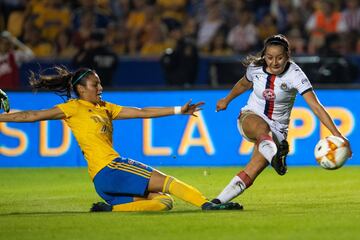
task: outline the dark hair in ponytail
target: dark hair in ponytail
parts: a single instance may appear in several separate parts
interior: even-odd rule
[[[278,45],[283,47],[289,59],[290,57],[290,51],[289,42],[285,36],[281,34],[277,34],[269,37],[264,41],[264,46],[262,50],[257,54],[255,56],[251,55],[247,56],[245,60],[242,62],[245,67],[249,66],[252,62],[255,66],[265,66],[266,64],[264,57],[265,53],[267,47],[271,45]]]
[[[39,74],[33,73],[35,72],[30,72],[29,82],[31,86],[34,90],[42,89],[49,90],[54,92],[58,95],[62,97],[67,97],[65,98],[69,99],[73,96],[71,94],[73,90],[75,94],[79,98],[79,93],[76,87],[79,84],[85,86],[86,82],[86,77],[90,73],[94,71],[87,68],[81,68],[74,72],[69,71],[66,67],[62,66],[56,66],[56,67],[44,70]],[[50,70],[55,71],[55,74],[45,74],[44,72]]]

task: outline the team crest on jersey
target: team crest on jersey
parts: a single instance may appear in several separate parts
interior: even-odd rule
[[[281,83],[280,88],[285,91],[286,90],[288,89],[287,84],[285,83]]]
[[[271,101],[275,100],[276,96],[274,90],[270,89],[266,89],[262,92],[264,93],[262,94],[265,99],[265,100],[270,101]]]

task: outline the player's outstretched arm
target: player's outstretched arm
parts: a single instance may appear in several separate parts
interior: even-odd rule
[[[204,105],[204,102],[200,102],[193,104],[192,105],[191,100],[190,100],[182,106],[170,107],[148,107],[144,108],[128,107],[123,107],[123,108],[116,118],[117,119],[141,118],[153,118],[167,116],[176,114],[191,115],[196,116],[195,114],[196,112],[201,110],[201,106]]]
[[[252,87],[252,83],[247,80],[245,76],[244,76],[237,82],[226,97],[219,100],[218,101],[216,107],[216,112],[224,110],[226,110],[226,109],[228,105],[232,100],[251,88]]]
[[[66,117],[65,115],[58,107],[54,107],[50,109],[42,110],[33,110],[16,112],[12,113],[8,113],[10,110],[10,106],[8,97],[6,93],[0,89],[0,107],[8,114],[0,114],[0,122],[32,122],[44,120],[49,120],[62,119]]]
[[[350,151],[350,157],[352,154],[350,144],[347,138],[343,136],[335,125],[332,119],[329,114],[323,106],[319,101],[316,95],[313,91],[309,91],[302,95],[307,103],[313,112],[326,127],[331,133],[332,135],[343,138]]]
[[[65,118],[65,114],[57,107],[52,107],[54,108],[43,110],[34,110],[15,112],[14,113],[0,114],[0,122],[32,122],[44,120],[48,120],[63,119]]]

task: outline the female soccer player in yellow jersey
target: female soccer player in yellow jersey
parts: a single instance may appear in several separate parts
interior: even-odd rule
[[[204,210],[225,210],[242,209],[241,205],[237,203],[214,204],[210,202],[195,188],[171,176],[165,174],[151,167],[134,160],[120,156],[114,149],[112,143],[112,135],[113,131],[112,120],[159,117],[177,114],[194,115],[204,103],[200,102],[193,104],[189,101],[182,106],[172,107],[157,107],[141,108],[120,106],[100,99],[103,89],[99,78],[95,71],[85,68],[72,72],[60,67],[55,67],[56,75],[31,74],[30,83],[34,89],[46,89],[51,90],[62,96],[66,96],[69,100],[52,108],[44,110],[24,111],[4,114],[0,114],[0,122],[31,122],[45,120],[63,119],[71,129],[81,149],[88,164],[88,170],[97,193],[106,201],[93,204],[91,211],[154,211],[171,210],[173,203],[171,194]],[[4,102],[9,102],[5,93],[0,95]],[[76,98],[71,99],[72,92],[76,94]]]

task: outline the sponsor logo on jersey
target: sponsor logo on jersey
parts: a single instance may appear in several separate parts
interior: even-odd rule
[[[271,101],[275,100],[276,96],[274,90],[270,89],[266,89],[262,92],[264,93],[262,94],[265,99],[265,100],[270,101]]]

